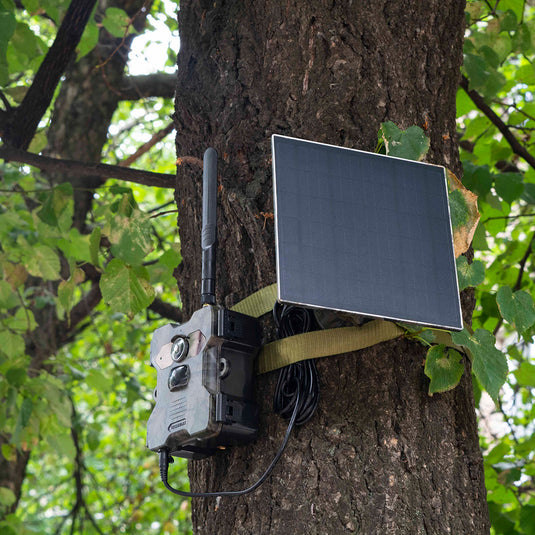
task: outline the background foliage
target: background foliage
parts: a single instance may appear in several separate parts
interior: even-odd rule
[[[17,451],[32,451],[17,511],[7,514],[17,498],[8,486],[0,487],[0,507],[4,516],[0,529],[7,533],[137,533],[190,532],[189,503],[167,493],[159,483],[157,457],[143,448],[155,377],[148,365],[150,334],[167,320],[147,307],[157,301],[180,305],[173,273],[181,258],[171,189],[151,188],[110,180],[97,189],[86,228],[73,227],[73,187],[68,181],[57,185],[34,167],[5,162],[0,168],[0,424],[5,440],[0,451],[5,460],[14,460]],[[476,306],[472,329],[453,336],[454,343],[470,350],[476,402],[479,407],[489,505],[494,534],[535,534],[535,407],[532,394],[535,387],[535,335],[534,272],[535,160],[531,154],[535,129],[534,71],[535,33],[534,9],[524,0],[468,1],[463,77],[457,100],[458,128],[464,171],[463,184],[477,195],[481,218],[473,238],[474,260],[469,252],[458,259],[460,289],[475,287]],[[69,1],[0,0],[0,90],[5,111],[20,104],[55,36]],[[149,97],[120,101],[110,124],[102,161],[118,165],[170,122],[172,99]],[[50,309],[67,331],[74,308],[90,291],[97,276],[103,300],[76,326],[69,341],[48,359],[45,367],[34,374],[29,349],[43,343],[35,337],[36,327]],[[434,395],[455,387],[465,366],[459,351],[436,344],[428,331],[410,333],[430,346],[425,369],[430,379],[429,392]],[[103,29],[118,39],[134,32],[130,18],[120,7],[111,7],[89,21],[77,50],[78,61],[93,50]],[[392,123],[383,125],[381,135],[389,153],[418,160],[427,150],[424,124],[402,132]],[[136,167],[173,174],[175,156],[171,137],[137,158]],[[175,31],[175,3],[155,1],[146,27]],[[450,202],[455,226],[464,225],[470,216],[466,197],[452,187]],[[28,150],[36,153],[46,148],[50,114],[46,112]],[[184,465],[172,466],[176,486],[188,486]],[[137,54],[148,54],[152,36],[135,38],[144,42]],[[175,66],[172,49],[163,70]]]

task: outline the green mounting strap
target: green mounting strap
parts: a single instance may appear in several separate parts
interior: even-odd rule
[[[262,374],[307,359],[331,356],[360,350],[404,335],[405,329],[392,322],[384,320],[373,320],[360,327],[345,327],[309,332],[270,342],[262,348],[257,363],[257,373]],[[271,311],[277,298],[277,285],[273,284],[254,293],[232,307],[232,310],[258,318],[264,314]],[[450,334],[446,331],[437,330],[433,329],[436,342],[460,349],[452,343]]]
[[[277,284],[274,283],[257,291],[231,307],[234,311],[257,318],[269,312],[271,312],[278,297],[277,290]]]

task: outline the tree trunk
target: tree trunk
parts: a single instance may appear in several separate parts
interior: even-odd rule
[[[182,1],[179,14],[181,42],[176,108],[177,154],[201,157],[205,147],[214,146],[220,155],[218,302],[229,305],[275,280],[273,220],[264,216],[272,211],[270,135],[277,133],[371,151],[375,150],[380,122],[391,120],[404,128],[414,125],[425,127],[432,143],[427,161],[443,164],[459,175],[460,167],[455,139],[455,96],[458,83],[464,25],[464,0],[398,1],[240,1]],[[489,523],[470,376],[468,372],[454,392],[429,397],[422,364],[426,349],[402,338],[355,353],[318,360],[322,397],[314,419],[296,430],[272,477],[256,492],[241,498],[193,499],[193,521],[196,534],[322,533],[403,534],[488,533]],[[258,400],[261,408],[260,435],[253,445],[234,448],[189,466],[194,491],[241,489],[256,481],[275,454],[287,424],[271,411],[276,372],[259,377]],[[185,164],[179,167],[176,192],[183,257],[178,279],[187,316],[200,306],[200,270],[201,181],[199,171]],[[471,317],[470,300],[465,299],[465,320]]]

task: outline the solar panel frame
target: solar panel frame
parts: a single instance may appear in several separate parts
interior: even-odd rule
[[[442,166],[419,162],[275,134],[272,138],[272,154],[278,301],[313,308],[321,308],[452,330],[462,330],[463,326],[454,252],[446,173]],[[301,167],[280,169],[289,162],[283,151],[289,147],[302,156]],[[418,245],[431,249],[430,257],[416,250]],[[329,292],[319,291],[316,286],[329,283]],[[394,280],[401,281],[406,288],[395,287]],[[407,181],[416,182],[417,187],[407,188]],[[370,206],[380,214],[370,217]],[[378,247],[378,243],[387,248],[384,254]],[[404,256],[406,251],[411,251],[416,257]],[[414,309],[420,306],[425,310],[423,314]],[[439,283],[439,274],[448,279]],[[317,235],[310,236],[311,228]],[[421,285],[427,286],[422,294]],[[386,221],[386,228],[379,228]],[[401,259],[401,268],[396,264]]]

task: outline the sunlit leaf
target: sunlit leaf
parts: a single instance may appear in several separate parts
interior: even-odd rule
[[[380,133],[385,144],[387,155],[400,158],[419,161],[423,159],[429,149],[429,139],[425,134],[423,130],[417,126],[412,126],[403,131],[396,125],[390,121],[381,124],[381,128]]]
[[[457,345],[465,347],[469,350],[472,362],[472,369],[482,387],[484,388],[495,401],[498,399],[499,392],[506,379],[508,371],[507,359],[504,353],[498,350],[495,346],[495,338],[491,333],[484,329],[477,329],[472,336],[465,329],[457,333],[452,333],[452,341]]]
[[[531,387],[535,387],[535,365],[530,363],[531,362],[524,361],[517,370],[515,370],[514,374],[517,380],[521,385]]]
[[[21,304],[17,295],[13,290],[11,286],[8,282],[4,280],[0,280],[0,308],[9,309]]]
[[[456,261],[459,287],[459,291],[469,287],[476,287],[484,281],[485,271],[484,263],[480,260],[476,260],[469,264],[467,258],[461,255]]]
[[[104,27],[105,27],[107,31],[115,37],[122,37],[124,36],[130,22],[130,19],[127,13],[122,9],[114,7],[110,7],[106,9],[104,20],[103,18],[102,23]]]
[[[25,262],[25,266],[30,274],[36,277],[41,277],[48,280],[57,280],[60,276],[60,261],[56,252],[51,248],[46,245],[37,245],[26,253]]]
[[[431,395],[435,393],[444,392],[453,389],[459,382],[464,370],[464,365],[461,354],[457,351],[451,348],[447,348],[444,344],[440,344],[431,347],[427,353],[424,370],[426,375],[430,378],[429,393]]]
[[[24,353],[25,349],[25,344],[24,339],[21,335],[16,333],[9,330],[0,330],[0,351],[7,355],[9,357],[15,357],[20,355]]]
[[[470,246],[480,218],[477,202],[477,196],[472,192],[465,188],[455,175],[448,169],[446,173],[448,181],[449,195],[448,197],[453,235],[455,257],[459,257],[462,254],[467,251]]]
[[[131,316],[147,307],[154,299],[154,290],[148,281],[148,277],[147,270],[143,267],[133,267],[126,265],[121,259],[113,259],[107,266],[100,282],[100,286],[104,300],[115,310],[126,313]]]
[[[496,297],[499,309],[504,319],[514,326],[521,333],[525,331],[535,323],[535,306],[532,298],[528,293],[523,290],[519,290],[513,293],[512,289],[508,286],[502,286],[498,291]]]

